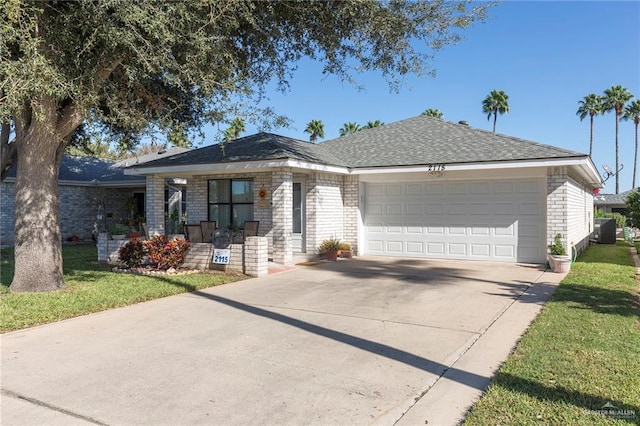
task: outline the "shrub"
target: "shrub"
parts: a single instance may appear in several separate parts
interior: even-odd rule
[[[349,251],[351,250],[351,246],[349,242],[341,242],[339,246],[339,250],[344,251]]]
[[[129,231],[128,227],[122,224],[118,223],[115,223],[110,226],[108,230],[111,235],[124,235]]]
[[[617,228],[622,228],[627,225],[626,224],[627,220],[626,216],[623,215],[619,213],[605,213],[604,216],[606,218],[613,218],[615,219]]]
[[[172,268],[178,268],[184,261],[190,245],[188,241],[180,239],[169,241],[166,235],[158,235],[145,242],[150,261],[156,265],[157,269],[164,270]]]
[[[321,253],[323,253],[329,251],[336,251],[340,250],[341,243],[339,239],[332,237],[331,238],[324,240],[321,244],[319,248]]]
[[[134,238],[121,247],[118,252],[120,261],[122,265],[126,268],[131,268],[140,266],[143,262],[146,251],[145,245],[142,240],[138,238]]]
[[[549,245],[549,248],[551,255],[562,256],[566,256],[567,253],[565,248],[562,242],[562,236],[559,232],[555,237],[553,243]]]

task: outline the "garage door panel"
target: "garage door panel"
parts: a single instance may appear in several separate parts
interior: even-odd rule
[[[540,203],[521,203],[519,206],[519,213],[521,216],[524,215],[532,215],[539,216],[541,212],[541,210]]]
[[[478,236],[476,235],[485,236],[489,236],[490,234],[490,227],[487,223],[487,225],[473,225],[470,229],[470,235],[471,235]]]
[[[467,245],[464,243],[449,243],[447,252],[450,255],[458,257],[460,256],[465,257],[467,256]]]
[[[365,192],[367,196],[365,218],[365,246],[370,254],[486,260],[539,262],[545,259],[543,212],[544,208],[543,182],[534,180],[514,180],[510,181],[491,181],[424,183],[411,182],[367,185]]]
[[[462,215],[466,214],[467,210],[468,207],[466,203],[456,202],[452,203],[447,204],[447,213],[450,215]]]
[[[445,213],[444,203],[434,203],[428,202],[427,205],[426,211],[427,215],[441,215]]]
[[[451,225],[447,228],[448,230],[447,235],[463,236],[467,234],[467,227],[463,224],[459,224],[457,225]]]
[[[426,246],[427,248],[427,254],[434,255],[443,255],[445,252],[445,243],[441,242],[427,242]]]
[[[424,248],[425,244],[423,242],[417,241],[409,241],[406,246],[407,250],[407,253],[411,255],[419,255],[421,256],[425,254]]]
[[[378,215],[382,215],[384,212],[384,204],[382,203],[368,203],[366,206],[367,215],[371,216]]]
[[[432,195],[439,194],[443,194],[445,193],[444,184],[442,183],[427,183],[429,184],[425,184],[425,186],[426,194],[430,194]]]
[[[505,245],[495,244],[494,247],[494,257],[509,259],[514,257],[515,255],[516,247],[512,245]]]
[[[417,203],[409,202],[411,203],[406,203],[406,208],[405,210],[407,215],[414,215],[419,216],[423,215],[423,207],[422,203]]]
[[[499,223],[494,226],[494,235],[499,236],[503,236],[510,237],[514,236],[514,228],[513,224],[501,224]]]
[[[409,195],[422,195],[423,193],[423,185],[419,183],[410,183],[406,185],[406,194]]]
[[[388,203],[385,210],[387,215],[402,215],[403,211],[402,206],[402,204],[398,203]]]
[[[486,215],[490,214],[490,207],[488,203],[471,203],[470,209],[469,213],[473,215]]]
[[[404,242],[400,240],[388,240],[386,243],[386,250],[390,253],[400,253],[400,254],[404,252]]]

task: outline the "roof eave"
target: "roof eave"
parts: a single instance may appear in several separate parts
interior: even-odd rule
[[[588,156],[583,156],[579,157],[572,157],[512,160],[506,161],[477,162],[459,163],[445,163],[399,166],[359,167],[352,170],[352,174],[371,174],[392,173],[415,172],[426,172],[433,171],[434,167],[444,167],[444,171],[482,170],[491,169],[507,169],[527,167],[549,167],[568,166],[577,168],[579,174],[595,188],[602,188],[603,186],[600,176],[597,171],[591,160]]]
[[[251,172],[266,171],[286,167],[331,173],[344,174],[349,174],[349,169],[345,167],[326,164],[314,163],[289,158],[285,159],[240,162],[218,163],[192,164],[173,166],[161,166],[151,167],[147,166],[139,167],[133,166],[129,167],[124,170],[125,175],[132,175],[187,176],[230,172],[234,173],[241,172]]]

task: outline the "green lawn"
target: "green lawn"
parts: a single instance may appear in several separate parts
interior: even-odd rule
[[[632,260],[628,254],[629,246],[620,242],[616,245],[596,245],[589,248],[578,260],[546,306],[519,343],[515,351],[501,368],[486,394],[467,417],[465,425],[517,425],[542,424],[565,425],[640,424],[640,318],[639,283]],[[597,410],[612,413],[604,415]]]
[[[63,246],[63,253],[66,288],[57,292],[12,294],[8,290],[13,272],[13,258],[11,250],[6,249],[0,250],[0,333],[47,323],[163,297],[218,285],[247,278],[243,275],[231,275],[215,273],[152,277],[111,272],[111,268],[99,265],[95,246]]]

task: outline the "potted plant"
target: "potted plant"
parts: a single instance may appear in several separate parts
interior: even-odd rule
[[[349,242],[342,242],[340,245],[339,252],[339,256],[342,258],[351,258],[352,256],[352,251],[351,246]]]
[[[326,259],[332,261],[336,261],[338,256],[338,251],[340,248],[341,243],[339,239],[333,237],[326,239],[322,242],[319,248],[320,253],[324,254]]]
[[[118,223],[113,223],[109,228],[109,233],[110,233],[113,240],[120,240],[124,239],[129,229],[128,227],[122,224]]]
[[[563,273],[569,272],[571,264],[571,257],[567,255],[567,252],[563,244],[562,239],[562,234],[558,233],[555,237],[553,243],[549,245],[549,253],[548,260],[551,268],[554,272]]]

